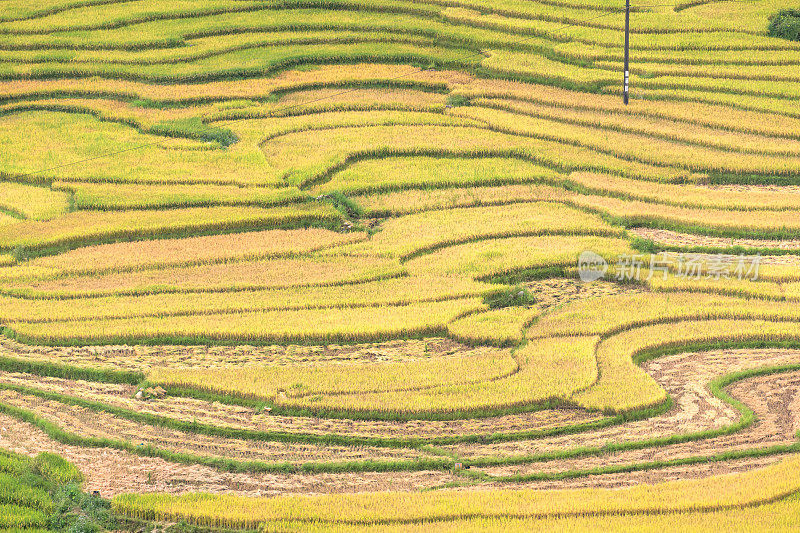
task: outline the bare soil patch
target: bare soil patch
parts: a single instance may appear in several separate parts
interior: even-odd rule
[[[645,239],[649,239],[660,245],[682,247],[697,247],[724,248],[738,246],[749,248],[768,248],[786,250],[800,250],[800,240],[778,240],[733,238],[719,237],[682,233],[668,230],[647,228],[634,228],[627,230],[634,235]],[[768,261],[767,257],[762,257],[762,262]]]

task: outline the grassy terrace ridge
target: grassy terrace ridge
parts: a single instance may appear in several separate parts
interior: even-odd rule
[[[612,0],[178,0],[3,0],[0,11],[0,528],[16,531],[152,531],[569,530],[797,529],[800,451],[800,108],[800,15],[788,0],[682,1],[632,6],[629,104],[622,103],[624,5]],[[585,281],[587,260],[604,271],[600,280]]]

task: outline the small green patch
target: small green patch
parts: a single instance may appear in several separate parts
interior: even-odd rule
[[[800,41],[800,10],[796,9],[785,9],[769,17],[769,23],[767,31],[770,36],[782,38],[794,41]]]
[[[451,107],[455,107],[470,106],[470,99],[465,96],[457,94],[452,94],[448,96],[447,105]]]
[[[338,191],[332,191],[332,192],[322,195],[319,199],[325,200],[332,204],[336,209],[346,217],[350,219],[356,219],[361,218],[364,214],[363,208],[349,198],[344,194]]]
[[[90,533],[119,529],[110,507],[110,502],[102,499],[100,495],[90,495],[82,492],[80,484],[82,476],[78,469],[59,455],[45,452],[30,458],[0,449],[0,470],[8,473],[0,473],[0,529],[35,531],[66,531],[72,533]]]
[[[81,491],[78,484],[59,485],[52,493],[55,510],[49,519],[49,525],[51,529],[73,533],[92,533],[116,529],[116,521],[111,510],[110,501],[102,499],[99,495],[88,494]]]
[[[238,141],[238,137],[230,130],[213,126],[206,123],[198,116],[187,119],[160,122],[153,125],[150,129],[149,133],[171,137],[186,138],[209,142],[214,141],[225,147],[229,146]]]
[[[484,300],[489,307],[495,309],[516,306],[527,306],[535,304],[536,300],[532,293],[524,287],[520,285],[516,285],[503,291],[489,295]]]

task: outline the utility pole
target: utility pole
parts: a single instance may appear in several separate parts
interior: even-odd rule
[[[624,83],[623,100],[625,105],[628,105],[629,97],[629,30],[630,0],[626,0],[625,19],[625,33],[624,56]]]

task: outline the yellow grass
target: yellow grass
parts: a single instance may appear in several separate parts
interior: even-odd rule
[[[316,363],[308,365],[278,366],[244,366],[219,369],[177,369],[155,368],[148,374],[148,380],[155,383],[184,386],[219,392],[267,399],[284,404],[291,404],[293,399],[305,399],[310,396],[321,395],[341,395],[356,396],[364,392],[405,391],[411,394],[420,389],[465,384],[499,378],[515,371],[519,367],[506,351],[491,349],[477,349],[470,352],[461,352],[458,357],[434,357],[427,359],[388,363]]]
[[[100,120],[90,115],[47,111],[31,111],[17,113],[0,117],[0,142],[5,147],[0,153],[0,165],[5,173],[14,174],[37,173],[36,178],[59,178],[64,181],[81,181],[163,183],[268,184],[262,157],[255,142],[245,138],[226,150],[170,150],[162,147],[165,137],[141,133],[129,126]],[[91,159],[92,165],[78,165],[74,163]],[[116,156],[97,158],[98,155],[114,152]],[[19,136],[19,131],[26,131],[26,136]]]
[[[83,209],[121,209],[134,208],[138,209],[176,207],[227,205],[244,205],[267,206],[308,199],[306,194],[293,187],[278,188],[256,187],[245,187],[218,185],[159,185],[56,182],[54,188],[74,191],[76,207]]]
[[[615,95],[591,94],[549,86],[501,80],[478,79],[457,88],[454,92],[466,96],[517,100],[572,110],[590,110],[604,112],[610,117],[642,117],[662,119],[684,124],[694,124],[712,127],[717,131],[728,130],[779,136],[800,136],[800,119],[783,116],[775,113],[752,111],[728,105],[709,104],[695,101],[645,100],[636,100],[635,105],[627,106]],[[721,103],[727,101],[731,103],[738,101],[749,106],[757,105],[760,99],[724,93],[708,93],[704,95],[718,97]],[[696,95],[698,91],[685,91],[686,96]],[[724,56],[729,56],[734,51],[726,50]],[[750,57],[754,55],[752,51],[745,51]],[[647,54],[642,50],[637,50],[637,54]],[[706,57],[709,51],[699,52]],[[640,94],[642,90],[636,89],[635,93]],[[781,105],[786,108],[785,100]],[[677,95],[679,91],[671,91]]]
[[[384,156],[413,154],[436,155],[490,156],[511,154],[547,165],[566,166],[576,169],[596,168],[618,173],[628,173],[650,179],[685,180],[689,173],[682,169],[669,169],[621,159],[615,156],[602,154],[588,148],[539,139],[511,132],[501,133],[484,126],[468,126],[455,123],[451,126],[433,125],[415,125],[340,127],[317,131],[292,132],[269,140],[262,147],[267,160],[271,166],[284,172],[289,183],[302,186],[313,184],[328,177],[329,173],[356,158],[378,155]],[[473,114],[478,122],[492,119],[474,111],[459,111],[462,115]]]
[[[282,96],[278,102],[278,110],[283,106],[291,106],[293,110],[298,106],[302,107],[324,105],[357,105],[372,106],[391,105],[404,106],[410,109],[442,109],[447,99],[445,95],[408,89],[354,89],[342,94],[342,90],[335,88],[323,88],[325,89],[295,91]]]
[[[563,189],[551,186],[541,185],[517,184],[515,185],[471,187],[462,188],[424,189],[407,190],[372,194],[352,197],[353,201],[364,209],[368,216],[385,215],[400,215],[424,211],[481,205],[502,205],[517,201],[558,200],[564,197]]]
[[[341,233],[317,228],[272,230],[194,237],[178,239],[160,239],[149,241],[125,242],[84,247],[57,255],[37,258],[25,262],[14,268],[0,271],[0,279],[44,278],[74,274],[122,272],[182,265],[193,265],[289,256],[304,254],[325,248],[359,241],[367,238],[363,232]]]
[[[159,101],[189,100],[202,98],[223,99],[248,99],[263,98],[279,90],[300,89],[316,84],[371,82],[403,76],[404,80],[425,82],[430,84],[461,83],[475,79],[468,74],[445,70],[424,70],[406,65],[371,63],[361,63],[349,65],[321,65],[313,69],[289,70],[280,73],[273,77],[193,83],[155,84],[134,81],[107,79],[71,78],[48,80],[0,80],[0,92],[16,98],[31,93],[48,95],[63,92],[74,92],[92,94],[109,94],[136,99],[143,98]]]
[[[488,108],[504,110],[514,113],[547,119],[565,123],[600,128],[605,130],[647,135],[672,140],[681,141],[696,145],[714,147],[737,152],[751,152],[795,156],[800,155],[800,140],[784,138],[786,131],[774,132],[781,136],[775,137],[734,131],[668,119],[642,116],[642,113],[610,113],[603,111],[567,108],[562,106],[500,99],[490,99],[477,98],[474,103]]]
[[[527,326],[542,313],[536,306],[530,308],[520,307],[513,307],[491,310],[466,316],[453,322],[448,325],[448,333],[451,337],[470,344],[511,345],[519,344],[523,337],[523,333]]]
[[[416,187],[465,186],[472,184],[510,183],[532,181],[547,177],[554,178],[559,174],[548,168],[523,159],[494,157],[468,158],[461,157],[443,158],[417,156],[419,157],[391,157],[359,161],[332,176],[331,180],[317,187],[318,193],[336,190],[353,193]]]
[[[617,513],[673,512],[722,509],[758,504],[786,497],[800,489],[799,458],[792,456],[776,464],[749,472],[689,480],[671,481],[654,485],[644,484],[624,489],[524,490],[441,491],[422,493],[389,493],[312,496],[294,496],[278,498],[251,498],[229,495],[193,494],[181,496],[158,494],[116,496],[113,501],[113,509],[130,517],[141,519],[178,520],[183,519],[202,526],[257,528],[262,524],[281,520],[324,521],[338,525],[349,522],[365,525],[383,522],[474,518],[479,517],[554,517],[568,515],[591,515]]]
[[[796,210],[773,211],[763,210],[751,210],[744,214],[740,212],[708,208],[688,208],[645,202],[624,200],[616,198],[574,194],[569,199],[571,204],[589,209],[598,210],[631,223],[640,223],[644,221],[658,220],[673,225],[696,225],[715,229],[720,231],[729,230],[753,230],[766,232],[779,230],[794,231],[800,230],[800,211]]]
[[[568,267],[576,266],[579,255],[585,251],[593,251],[614,263],[619,255],[634,253],[624,240],[611,238],[587,236],[545,236],[543,237],[519,237],[489,240],[452,246],[408,261],[405,265],[410,273],[469,276],[476,278],[500,275],[526,269],[563,266]]]
[[[447,246],[479,239],[549,234],[602,235],[619,235],[621,230],[613,228],[598,217],[557,203],[537,202],[510,205],[429,211],[421,214],[410,215],[389,220],[381,225],[381,230],[367,243],[355,246],[350,249],[363,249],[394,256],[405,257]]]
[[[327,396],[318,399],[304,398],[296,400],[298,406],[334,409],[415,412],[461,412],[475,410],[500,409],[531,405],[554,399],[567,399],[570,394],[591,384],[597,378],[597,367],[593,352],[597,342],[597,337],[538,339],[513,353],[519,368],[517,372],[504,378],[454,386],[437,386],[411,394],[404,392],[364,393],[357,395]]]
[[[525,135],[577,145],[611,154],[617,157],[657,165],[662,165],[685,169],[689,171],[723,171],[741,173],[771,173],[787,175],[800,172],[800,158],[793,156],[750,154],[673,142],[635,133],[625,133],[607,129],[602,131],[592,127],[571,124],[498,110],[475,107],[469,107],[457,110],[457,116],[481,120],[499,130],[510,134]]]
[[[333,256],[320,257],[310,256],[302,258],[282,258],[218,263],[171,267],[162,269],[68,277],[58,277],[13,281],[4,284],[11,292],[48,296],[63,296],[72,295],[87,296],[119,293],[140,294],[159,292],[239,290],[299,286],[319,284],[338,284],[387,278],[403,274],[403,269],[396,260],[371,257],[356,258]]]
[[[464,278],[420,277],[403,276],[371,282],[329,286],[297,286],[281,289],[153,294],[137,296],[113,296],[66,299],[32,299],[0,296],[0,321],[13,322],[37,322],[115,318],[126,318],[142,316],[163,317],[177,315],[196,315],[212,313],[231,313],[262,310],[282,310],[320,308],[333,308],[328,311],[335,316],[337,308],[399,304],[483,296],[505,288],[494,284],[482,283]]]
[[[793,495],[779,501],[752,506],[727,508],[711,511],[686,511],[660,513],[587,515],[558,518],[514,518],[510,517],[480,518],[412,523],[376,525],[367,530],[374,533],[391,532],[442,532],[463,533],[493,531],[515,532],[548,531],[594,532],[599,531],[623,531],[655,533],[666,531],[676,531],[700,533],[710,531],[735,531],[743,529],[754,531],[788,531],[800,528],[800,497]],[[334,524],[295,522],[270,522],[262,531],[269,531],[283,527],[288,529],[297,528],[312,532],[334,531],[339,532],[364,531],[364,526],[349,526],[341,524]]]
[[[688,207],[711,208],[726,210],[800,210],[800,195],[783,193],[777,190],[757,191],[728,191],[690,184],[682,185],[664,184],[624,178],[606,174],[583,172],[575,172],[568,175],[568,180],[595,192],[609,193],[631,199],[642,200],[649,203],[668,204]]]
[[[488,307],[509,285],[541,276],[575,275],[579,253],[593,250],[610,262],[637,253],[623,227],[667,228],[683,233],[782,239],[800,235],[800,195],[780,186],[718,189],[705,183],[795,183],[800,175],[800,43],[766,36],[768,17],[792,2],[774,0],[635,6],[633,90],[629,107],[619,99],[622,17],[614,0],[425,0],[359,0],[267,6],[256,0],[159,0],[68,5],[81,0],[3,1],[0,10],[0,326],[23,342],[53,344],[187,344],[352,343],[437,335],[470,344],[508,345],[402,357],[403,363],[335,361],[198,369],[193,356],[180,363],[184,370],[155,369],[149,380],[260,398],[298,412],[371,411],[420,418],[435,412],[461,418],[516,413],[562,403],[618,413],[665,401],[666,392],[633,362],[644,351],[713,343],[800,340],[800,267],[785,258],[765,258],[756,281],[655,277],[642,283],[642,292],[589,297],[580,289],[554,308]],[[796,525],[797,500],[777,501],[799,490],[798,457],[748,474],[610,491],[443,491],[250,500],[229,496],[122,496],[114,506],[136,518],[192,522],[202,527],[297,530],[378,525],[396,529],[654,528],[674,530],[700,526],[742,528],[735,518],[778,529]],[[507,417],[481,422],[462,420],[463,427],[517,424]],[[747,507],[766,502],[773,522]],[[93,351],[62,351],[86,364]],[[704,256],[692,255],[703,275],[712,265]],[[481,484],[486,478],[466,472],[463,481]],[[536,454],[536,441],[518,444]]]
[[[241,344],[251,342],[347,342],[377,340],[415,335],[434,334],[443,331],[446,323],[466,313],[484,308],[480,299],[460,299],[407,305],[357,308],[251,312],[232,314],[213,314],[183,317],[96,320],[44,323],[10,323],[9,327],[18,335],[33,342],[52,344],[77,343],[106,344],[120,342],[158,342],[163,343],[213,341]]]
[[[796,299],[800,295],[788,289],[797,283],[782,283],[767,281],[754,281],[747,279],[740,280],[735,278],[722,280],[708,279],[690,279],[674,276],[670,276],[666,279],[660,276],[656,276],[647,282],[651,289],[659,291],[693,291],[752,298],[761,298],[777,300],[788,298]]]
[[[327,204],[311,203],[286,208],[222,207],[110,212],[77,211],[50,221],[25,221],[12,225],[0,225],[0,246],[7,249],[17,246],[35,248],[54,246],[72,246],[92,244],[99,240],[126,240],[130,238],[144,236],[164,236],[214,230],[219,231],[250,228],[254,229],[288,225],[296,225],[313,221],[332,224],[339,219],[338,213]]]
[[[696,292],[659,292],[649,293],[625,294],[575,301],[549,313],[534,324],[526,333],[529,338],[556,335],[586,335],[607,333],[658,321],[720,318],[725,319],[772,319],[789,318],[800,322],[800,310],[795,302],[778,302],[765,300],[738,298],[729,296]]]
[[[666,398],[666,392],[647,374],[632,362],[633,356],[645,350],[696,343],[759,341],[800,340],[800,325],[796,322],[773,322],[761,320],[703,320],[697,321],[686,321],[642,327],[625,331],[602,341],[597,348],[597,358],[599,369],[599,380],[585,391],[576,394],[573,398],[581,407],[611,411],[623,411],[657,404]]]
[[[61,192],[57,192],[45,187],[41,187],[11,182],[0,181],[0,209],[6,209],[30,219],[41,220],[46,220],[54,218],[66,212],[69,207],[69,201],[67,195]]]
[[[609,215],[631,226],[657,222],[662,225],[678,227],[693,226],[724,232],[728,231],[793,232],[800,230],[800,214],[793,204],[793,198],[779,192],[730,193],[691,186],[662,185],[592,173],[570,174],[569,180],[633,197],[639,190],[647,191],[641,196],[648,196],[647,201],[636,200],[589,194],[581,194],[551,185],[513,185],[456,189],[402,191],[359,196],[352,198],[370,214],[402,214],[430,210],[486,204],[502,204],[540,200],[559,202],[575,207]],[[704,207],[685,207],[667,204],[684,200]],[[734,202],[748,209],[746,213],[729,209]],[[743,196],[753,197],[764,203],[759,207]],[[711,208],[713,204],[724,204],[727,208]]]

